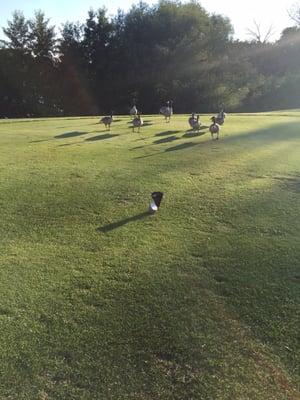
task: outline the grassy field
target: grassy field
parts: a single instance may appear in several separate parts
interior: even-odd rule
[[[0,399],[31,400],[69,399],[138,400],[239,400],[300,399],[299,382],[300,184],[300,112],[295,110],[273,113],[228,115],[219,141],[212,141],[206,128],[197,135],[187,131],[187,116],[175,116],[168,125],[158,116],[144,116],[146,123],[140,133],[131,133],[128,117],[118,117],[109,132],[94,118],[65,118],[33,120],[2,120],[0,127]],[[165,194],[160,211],[153,217],[147,214],[151,191],[162,190]],[[209,116],[203,116],[203,124],[209,125]]]

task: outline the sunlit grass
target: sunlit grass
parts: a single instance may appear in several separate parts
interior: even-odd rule
[[[160,116],[144,116],[145,125],[139,133],[131,133],[130,117],[116,117],[109,133],[98,122],[99,118],[72,118],[0,121],[0,204],[1,208],[0,299],[0,399],[235,399],[297,399],[299,379],[299,327],[300,195],[300,112],[282,111],[271,114],[228,115],[219,141],[212,141],[206,127],[197,134],[188,131],[187,116],[175,116],[168,125]],[[159,212],[152,217],[146,213],[153,190],[162,190],[165,195]],[[203,126],[209,126],[209,116],[202,116]]]

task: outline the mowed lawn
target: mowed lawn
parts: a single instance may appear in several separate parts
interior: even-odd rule
[[[139,133],[131,133],[129,116],[116,117],[109,133],[98,122],[98,118],[64,118],[0,121],[0,399],[60,400],[70,399],[129,400],[240,400],[299,399],[299,363],[300,203],[300,111],[284,111],[273,113],[228,115],[219,141],[212,141],[206,127],[198,134],[188,132],[187,116],[174,116],[169,124],[160,116],[144,116],[145,125]],[[165,195],[158,213],[152,216],[147,214],[151,191],[162,190]],[[207,114],[200,119],[207,127],[210,118]]]

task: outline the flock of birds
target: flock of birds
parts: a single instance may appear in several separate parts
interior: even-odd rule
[[[215,116],[211,117],[212,124],[208,127],[211,134],[212,139],[219,139],[220,126],[224,124],[225,120],[226,114],[223,109]],[[136,128],[140,133],[140,129],[144,124],[141,114],[136,107],[135,103],[130,110],[130,115],[132,118],[132,130],[134,133]],[[169,124],[172,114],[173,116],[173,101],[167,101],[166,106],[160,107],[159,113],[165,117],[165,121]],[[200,120],[200,116],[194,113],[188,118],[188,122],[192,130],[198,132],[201,128],[202,124]],[[105,116],[101,118],[99,122],[104,124],[106,129],[110,131],[110,127],[113,121],[113,112],[109,116]]]
[[[221,125],[223,125],[225,121],[226,115],[226,114],[223,109],[215,116],[211,117],[212,124],[209,126],[209,130],[213,139],[219,139],[219,134]],[[201,127],[202,124],[200,120],[200,116],[198,114],[196,117],[195,113],[192,113],[191,117],[189,117],[188,121],[191,128],[195,131],[199,131]]]

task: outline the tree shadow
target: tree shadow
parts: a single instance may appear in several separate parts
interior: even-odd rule
[[[149,212],[147,211],[146,211],[139,214],[111,223],[98,228],[97,227],[97,231],[105,233],[121,227],[131,222],[134,222],[143,219],[148,216],[150,216]]]
[[[175,136],[170,136],[168,137],[167,137],[160,139],[154,141],[153,144],[160,144],[170,142],[177,140],[179,139]]]
[[[72,131],[73,132],[68,132],[58,135],[57,135],[53,137],[57,139],[61,139],[75,137],[87,134],[89,132]]]
[[[118,134],[112,134],[106,133],[108,134],[104,134],[92,137],[85,139],[85,141],[93,142],[94,141],[103,140],[111,138],[118,136],[120,135]]]
[[[176,146],[165,149],[165,152],[175,151],[177,150],[181,150],[192,147],[199,144],[199,143],[190,142],[188,143],[183,143]]]
[[[227,143],[243,141],[253,142],[258,145],[262,145],[262,141],[266,143],[272,141],[284,141],[292,139],[299,139],[299,122],[291,122],[287,124],[285,123],[275,124],[267,128],[260,129],[243,133],[238,134],[229,137],[225,139]],[[287,131],[288,126],[291,130]],[[221,132],[221,138],[222,136],[222,130]]]
[[[176,134],[180,132],[179,130],[167,130],[169,131],[164,131],[154,135],[157,137],[164,136],[165,136],[173,134]]]

